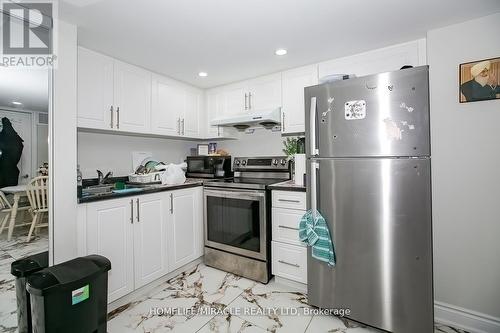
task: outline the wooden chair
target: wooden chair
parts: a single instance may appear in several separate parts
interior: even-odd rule
[[[31,207],[33,218],[29,232],[27,237],[26,242],[29,242],[32,234],[35,228],[38,228],[48,226],[48,223],[41,224],[39,223],[41,218],[44,213],[48,213],[48,183],[47,185],[48,177],[46,176],[40,176],[32,179],[27,186],[26,191]]]
[[[12,206],[2,191],[0,191],[0,214],[5,214],[0,225],[0,233],[1,235],[4,229],[7,225],[7,223],[12,212]],[[16,210],[20,211],[24,211],[30,209],[30,206],[21,206]],[[15,225],[18,226],[27,225],[26,223],[19,225]]]

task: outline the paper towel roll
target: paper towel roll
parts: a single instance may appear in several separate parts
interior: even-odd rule
[[[305,154],[296,154],[294,155],[295,165],[295,184],[303,186],[304,184],[304,175],[306,172],[306,158]]]

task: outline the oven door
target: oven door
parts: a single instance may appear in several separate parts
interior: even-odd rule
[[[205,234],[205,245],[217,249],[257,259],[263,260],[267,260],[266,237],[266,191],[233,189],[222,189],[204,188],[204,198],[205,208],[204,212]]]

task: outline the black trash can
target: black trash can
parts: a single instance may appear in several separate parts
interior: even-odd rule
[[[106,333],[107,325],[107,312],[108,272],[111,268],[111,263],[107,258],[96,255],[77,258],[45,269],[28,276],[26,288],[30,295],[33,332],[40,333],[64,332],[81,333]]]
[[[15,283],[16,287],[17,312],[18,324],[18,333],[32,333],[31,320],[30,294],[26,290],[26,280],[29,275],[48,267],[48,251],[46,251],[41,253],[26,257],[22,259],[15,261],[11,264],[11,274],[16,277]]]

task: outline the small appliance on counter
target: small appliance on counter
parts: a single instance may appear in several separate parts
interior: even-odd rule
[[[185,176],[195,178],[224,178],[232,176],[231,169],[231,156],[188,156],[186,160],[187,164],[187,172]]]

